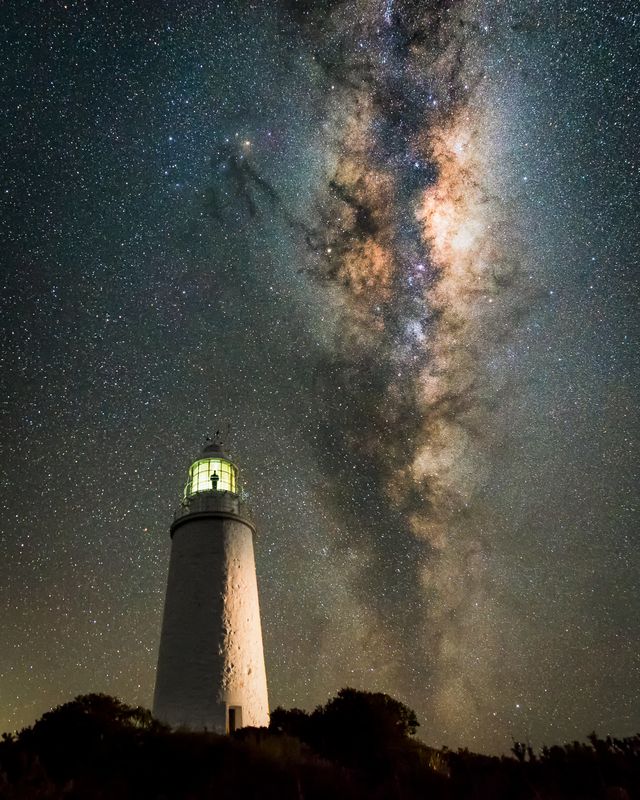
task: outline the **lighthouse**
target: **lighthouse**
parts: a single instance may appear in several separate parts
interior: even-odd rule
[[[190,468],[182,502],[171,526],[171,552],[159,651],[153,710],[154,717],[174,728],[225,733],[247,726],[267,726],[269,719],[267,689],[253,542],[256,529],[241,501],[238,468],[225,453],[218,441],[207,444]]]

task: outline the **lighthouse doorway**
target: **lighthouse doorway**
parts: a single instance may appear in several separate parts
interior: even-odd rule
[[[241,706],[230,706],[228,709],[228,716],[227,725],[228,733],[232,733],[239,728],[242,727],[242,710]]]

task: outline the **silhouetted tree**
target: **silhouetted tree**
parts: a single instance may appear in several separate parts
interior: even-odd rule
[[[349,766],[353,766],[376,772],[385,768],[401,754],[412,750],[408,744],[419,724],[414,711],[388,695],[345,688],[326,704],[317,707],[311,715],[297,709],[287,711],[277,708],[271,716],[270,728],[284,732],[307,743],[321,755]]]

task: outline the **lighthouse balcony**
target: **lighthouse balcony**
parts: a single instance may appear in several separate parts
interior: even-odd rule
[[[197,514],[215,513],[236,515],[242,517],[247,517],[247,511],[239,495],[229,491],[221,491],[212,490],[208,491],[200,491],[184,499],[181,505],[174,513],[174,522],[188,515]]]

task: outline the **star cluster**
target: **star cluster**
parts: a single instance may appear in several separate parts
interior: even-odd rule
[[[189,465],[207,433],[226,425],[259,528],[256,549],[271,705],[311,707],[346,685],[391,693],[417,710],[426,742],[500,752],[515,738],[540,744],[598,733],[629,735],[640,723],[640,569],[637,554],[638,331],[637,298],[638,92],[634,75],[640,20],[630,4],[567,3],[397,2],[89,3],[6,4],[0,12],[3,68],[2,297],[2,458],[0,730],[19,728],[53,705],[81,692],[103,691],[150,706],[169,549],[168,527]]]

